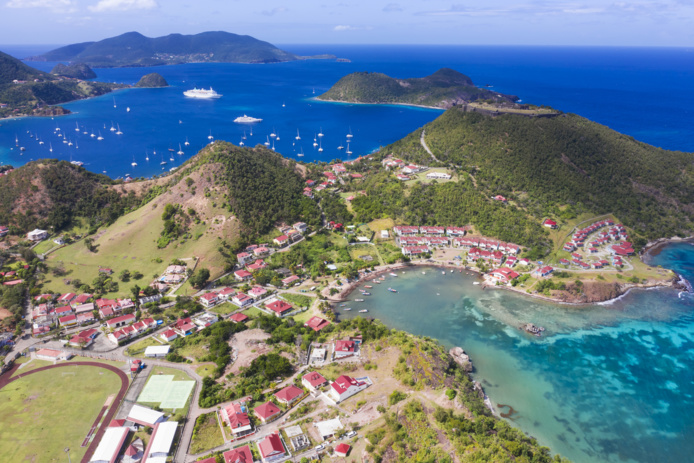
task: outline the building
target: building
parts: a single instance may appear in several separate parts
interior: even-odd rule
[[[239,312],[234,314],[228,318],[235,323],[241,323],[246,321],[250,318],[248,316],[242,313]]]
[[[171,346],[165,345],[160,346],[149,346],[146,348],[144,353],[145,357],[156,358],[165,358],[169,351]]]
[[[196,316],[193,320],[194,323],[200,327],[203,328],[207,327],[217,322],[219,318],[215,314],[207,312],[203,312],[202,314]]]
[[[235,279],[239,281],[244,281],[252,279],[252,275],[249,271],[242,269],[234,272]]]
[[[111,329],[131,324],[135,322],[136,318],[134,314],[127,314],[109,320],[106,322],[107,326]]]
[[[236,294],[236,290],[232,288],[226,287],[218,292],[218,296],[221,301],[226,301],[231,297]]]
[[[304,392],[303,390],[294,385],[290,385],[280,390],[273,395],[279,402],[284,404],[288,406],[292,405],[293,403],[303,396]]]
[[[74,356],[71,353],[58,350],[50,349],[39,349],[35,354],[36,358],[38,359],[51,361],[68,360]]]
[[[341,402],[365,389],[370,385],[368,382],[352,378],[346,375],[342,375],[332,382],[329,392],[330,397],[334,399],[337,402]]]
[[[178,422],[172,421],[170,422],[160,422],[155,426],[149,443],[145,451],[143,459],[141,463],[165,463],[169,455],[178,426]]]
[[[166,268],[165,273],[168,274],[185,274],[186,272],[186,266],[182,265],[171,265]]]
[[[159,412],[143,406],[134,404],[127,417],[127,420],[136,424],[147,427],[152,427],[164,421],[165,417],[163,412]]]
[[[172,329],[171,329],[164,331],[160,336],[160,338],[166,342],[170,342],[177,338],[178,334]]]
[[[267,436],[258,443],[261,458],[264,463],[270,463],[284,459],[286,452],[283,444],[277,432],[275,432]]]
[[[286,235],[282,235],[278,237],[273,239],[273,241],[277,246],[282,247],[286,246],[289,242],[289,238]]]
[[[59,318],[59,323],[61,327],[67,327],[76,326],[77,324],[77,319],[76,315],[73,314],[65,316]]]
[[[255,415],[264,423],[267,423],[277,418],[281,415],[281,410],[273,403],[270,401],[257,407],[254,410]]]
[[[207,308],[211,308],[219,302],[219,294],[216,292],[211,292],[201,295],[200,300],[201,304]]]
[[[69,345],[75,347],[88,348],[94,341],[94,340],[99,333],[98,329],[91,329],[85,330],[73,336],[68,342]]]
[[[266,305],[266,308],[274,312],[276,316],[281,317],[287,314],[293,310],[293,308],[290,304],[282,300],[278,299]]]
[[[323,440],[329,439],[338,433],[340,429],[343,429],[344,427],[338,418],[334,418],[334,419],[322,421],[314,424],[317,429],[319,434]]]
[[[342,457],[346,457],[350,450],[351,450],[351,446],[345,443],[341,443],[334,447],[334,452],[336,456]]]
[[[253,298],[249,296],[244,293],[239,292],[232,297],[232,302],[239,306],[240,307],[244,307],[253,303],[254,302]]]
[[[558,226],[556,221],[550,219],[546,219],[543,223],[543,226],[549,228],[554,229],[558,228],[556,227]]]
[[[501,283],[508,283],[519,276],[519,274],[511,269],[507,267],[502,267],[491,272],[492,279],[493,279]]]
[[[356,355],[358,349],[357,345],[354,341],[350,340],[337,340],[334,345],[334,355],[336,359],[342,358],[354,355]]]
[[[38,229],[34,229],[34,230],[28,233],[27,234],[27,239],[35,242],[42,241],[48,238],[48,232],[44,230]]]
[[[307,229],[307,224],[303,222],[298,222],[293,225],[293,228],[297,231],[301,233],[305,233]]]
[[[130,429],[127,427],[119,426],[117,427],[108,427],[105,432],[99,444],[89,462],[90,463],[117,463],[119,455],[128,436]]]
[[[305,374],[302,378],[302,385],[308,389],[312,392],[314,392],[319,389],[319,388],[328,384],[328,381],[320,373],[316,372],[312,372]]]
[[[316,316],[315,316],[311,318],[303,325],[312,329],[317,332],[326,327],[330,325],[330,322],[326,320]]]
[[[240,437],[253,433],[253,428],[251,422],[246,410],[245,404],[237,403],[232,403],[221,409],[220,414],[221,418],[225,421],[236,438]]]
[[[197,330],[197,326],[192,321],[190,317],[185,317],[187,318],[177,320],[172,327],[175,332],[181,336],[187,336],[193,333]]]
[[[255,286],[248,291],[249,295],[255,299],[256,300],[262,296],[264,296],[268,291],[264,288],[260,286]]]
[[[249,445],[244,446],[240,447],[227,451],[222,454],[225,463],[253,463],[253,457]],[[203,462],[197,462],[200,463],[205,463]]]
[[[550,275],[553,271],[554,269],[550,266],[545,266],[536,270],[537,275],[541,276],[539,277],[544,277]]]
[[[453,177],[451,175],[443,172],[429,172],[431,173],[427,173],[426,178],[429,179],[440,179],[449,180]]]
[[[301,279],[296,275],[290,275],[290,276],[281,280],[284,286],[289,286]]]

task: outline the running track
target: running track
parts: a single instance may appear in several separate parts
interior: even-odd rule
[[[51,369],[71,366],[76,365],[97,367],[106,369],[118,375],[121,380],[121,387],[110,408],[106,414],[101,427],[96,433],[84,456],[81,460],[81,463],[88,463],[104,433],[116,412],[127,391],[129,384],[129,378],[123,371],[111,365],[95,362],[85,362],[79,361],[46,366],[38,368],[11,378],[9,376],[18,368],[18,364],[0,377],[0,389],[18,379],[39,372]]]

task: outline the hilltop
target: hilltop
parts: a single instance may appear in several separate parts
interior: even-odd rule
[[[51,70],[51,74],[65,77],[81,79],[92,79],[97,77],[96,73],[87,65],[83,63],[75,63],[67,65],[59,63]]]
[[[453,105],[480,100],[487,100],[497,103],[512,103],[517,100],[517,96],[507,95],[476,87],[468,76],[448,68],[443,68],[430,75],[422,78],[397,79],[381,73],[358,72],[350,74],[342,78],[329,90],[317,98],[327,101],[336,101],[357,103],[386,104],[399,103],[444,108],[449,108]]]
[[[51,75],[33,68],[25,64],[21,61],[13,57],[2,52],[0,52],[0,86],[9,84],[16,80],[23,81],[33,81],[34,79],[49,80],[53,80],[56,78]]]
[[[160,74],[156,73],[151,73],[142,77],[135,85],[135,87],[142,88],[153,88],[168,87],[169,85],[167,81]]]
[[[149,38],[137,32],[131,32],[96,42],[85,42],[66,46],[53,50],[42,55],[28,58],[31,61],[77,61],[86,63],[93,67],[107,68],[112,67],[150,66],[199,62],[268,63],[290,61],[298,59],[295,55],[282,50],[267,42],[261,41],[250,36],[218,31],[192,35],[172,34],[163,37]]]

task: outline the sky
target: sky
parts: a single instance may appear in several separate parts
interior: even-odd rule
[[[517,0],[336,0],[332,2],[301,0],[0,0],[0,44],[63,44],[99,40],[134,30],[151,37],[175,33],[192,34],[215,29],[248,35],[277,44],[446,44],[469,45],[567,45],[600,46],[694,46],[694,0]]]

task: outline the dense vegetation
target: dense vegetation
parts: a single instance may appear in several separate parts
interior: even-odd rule
[[[85,218],[94,231],[99,225],[112,223],[129,208],[139,205],[141,200],[132,194],[122,196],[109,187],[114,181],[103,175],[95,174],[64,161],[44,160],[30,163],[6,176],[0,177],[0,222],[10,227],[13,233],[22,233],[35,228],[51,229],[56,232],[72,224],[77,217]]]
[[[149,38],[137,32],[131,32],[96,42],[87,42],[69,45],[51,51],[33,59],[44,61],[80,61],[95,67],[145,66],[194,62],[224,62],[265,63],[289,61],[297,59],[295,55],[281,50],[270,44],[246,35],[240,35],[224,32],[205,32],[194,35],[171,34],[163,37]]]
[[[14,80],[25,81],[33,81],[34,79],[47,80],[54,80],[55,78],[49,74],[40,71],[25,64],[21,61],[13,57],[2,52],[0,52],[0,87],[6,84],[11,84]]]
[[[226,168],[223,180],[229,191],[228,202],[232,212],[239,218],[243,226],[243,232],[246,237],[255,237],[268,232],[279,222],[292,223],[301,220],[312,226],[320,224],[320,211],[315,201],[303,196],[304,179],[297,171],[293,162],[287,160],[280,155],[262,147],[250,148],[240,148],[228,143],[216,142],[209,161],[221,163]]]
[[[318,97],[324,100],[343,101],[365,103],[402,103],[441,107],[450,107],[455,104],[479,100],[491,100],[495,102],[512,102],[516,100],[515,96],[504,95],[474,86],[470,78],[452,69],[443,68],[429,76],[421,78],[396,79],[381,73],[358,72],[350,74],[342,78],[327,92]]]
[[[151,73],[143,76],[135,85],[135,87],[152,88],[162,87],[166,87],[170,84],[158,73]]]
[[[67,65],[59,63],[51,70],[51,74],[65,77],[81,79],[92,79],[97,77],[96,73],[86,64],[82,63],[74,63]]]
[[[487,196],[501,194],[538,219],[550,215],[561,215],[568,208],[571,214],[587,211],[597,214],[612,213],[621,218],[624,223],[649,238],[691,233],[694,210],[691,200],[694,195],[694,168],[691,154],[664,150],[640,142],[576,115],[564,114],[549,118],[534,118],[508,114],[496,118],[453,108],[426,126],[426,143],[440,161],[457,167],[460,172],[473,176],[477,189]],[[422,148],[419,141],[421,131],[417,131],[381,151],[431,165],[431,158]],[[476,205],[470,213],[478,216]]]

